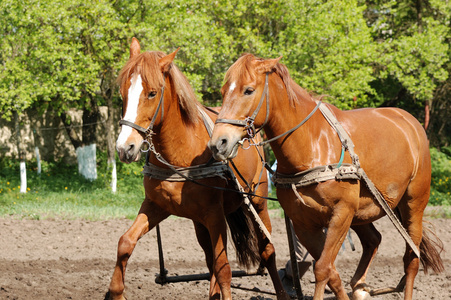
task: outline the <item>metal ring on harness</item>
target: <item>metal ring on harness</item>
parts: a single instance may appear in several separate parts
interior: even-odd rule
[[[144,153],[146,153],[151,149],[151,145],[149,141],[147,139],[143,139],[140,147],[140,151]],[[148,145],[146,146],[145,146],[144,145]],[[143,148],[143,146],[145,147]]]
[[[245,138],[241,140],[237,143],[240,144],[243,150],[247,150],[250,149],[250,148],[252,145],[249,138]],[[248,142],[248,146],[246,147],[245,148],[244,144],[246,140]]]

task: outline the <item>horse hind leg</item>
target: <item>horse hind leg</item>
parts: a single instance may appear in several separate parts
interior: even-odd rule
[[[358,236],[361,242],[363,250],[362,255],[355,273],[351,280],[350,284],[353,291],[352,298],[354,300],[369,299],[372,291],[367,287],[366,280],[367,273],[369,269],[370,265],[376,254],[381,241],[381,234],[377,230],[371,222],[370,224],[366,224],[357,226],[351,226]]]
[[[206,227],[201,224],[197,222],[193,222],[194,224],[197,239],[205,254],[205,258],[207,266],[209,270],[210,276],[210,292],[209,290],[210,299],[220,299],[220,288],[216,279],[214,272],[214,267],[213,265],[214,259],[210,236],[208,231]]]
[[[427,236],[423,237],[423,214],[429,198],[429,188],[424,188],[424,182],[419,182],[417,177],[416,179],[412,180],[407,190],[396,209],[399,218],[415,245],[423,251],[419,256],[424,256],[424,247],[427,242]],[[419,270],[420,260],[415,254],[408,244],[406,242],[406,250],[403,258],[405,275],[401,280],[398,289],[404,288],[404,299],[409,300],[413,298],[414,280]]]

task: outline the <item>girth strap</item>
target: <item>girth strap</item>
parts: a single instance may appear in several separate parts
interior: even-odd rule
[[[361,179],[358,168],[351,164],[342,164],[339,168],[337,164],[332,164],[330,165],[320,166],[301,172],[291,175],[286,175],[276,172],[273,176],[273,181],[276,187],[286,188],[290,188],[294,184],[296,188],[304,187],[309,185],[326,181],[331,180],[340,180]]]

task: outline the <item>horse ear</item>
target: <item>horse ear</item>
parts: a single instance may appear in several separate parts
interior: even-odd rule
[[[272,72],[274,69],[276,65],[282,57],[281,55],[280,57],[273,59],[267,59],[262,61],[258,61],[256,68],[256,71],[261,73],[265,73]]]
[[[179,46],[173,53],[172,53],[163,57],[159,60],[159,64],[162,72],[165,73],[169,71],[171,67],[171,65],[176,55],[180,48]]]
[[[130,58],[131,58],[135,56],[140,54],[140,45],[138,40],[134,37],[133,36],[132,41],[130,47]]]

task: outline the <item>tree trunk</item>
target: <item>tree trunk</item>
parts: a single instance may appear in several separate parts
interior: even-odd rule
[[[71,142],[75,149],[81,147],[82,143],[81,139],[78,137],[73,126],[73,125],[69,119],[68,115],[64,112],[62,112],[61,115],[61,119],[64,125],[66,131],[68,135]]]
[[[429,125],[430,119],[430,101],[426,100],[425,105],[425,114],[424,125],[424,129],[427,130]]]
[[[82,119],[83,123],[82,132],[82,145],[90,145],[96,143],[96,139],[97,133],[96,134],[97,123],[99,119],[100,114],[96,99],[90,95],[90,108],[84,108],[83,113]]]
[[[108,159],[108,163],[111,163],[115,158],[115,151],[114,130],[114,110],[112,98],[111,96],[107,98],[108,116],[106,123],[107,133],[107,141]]]

